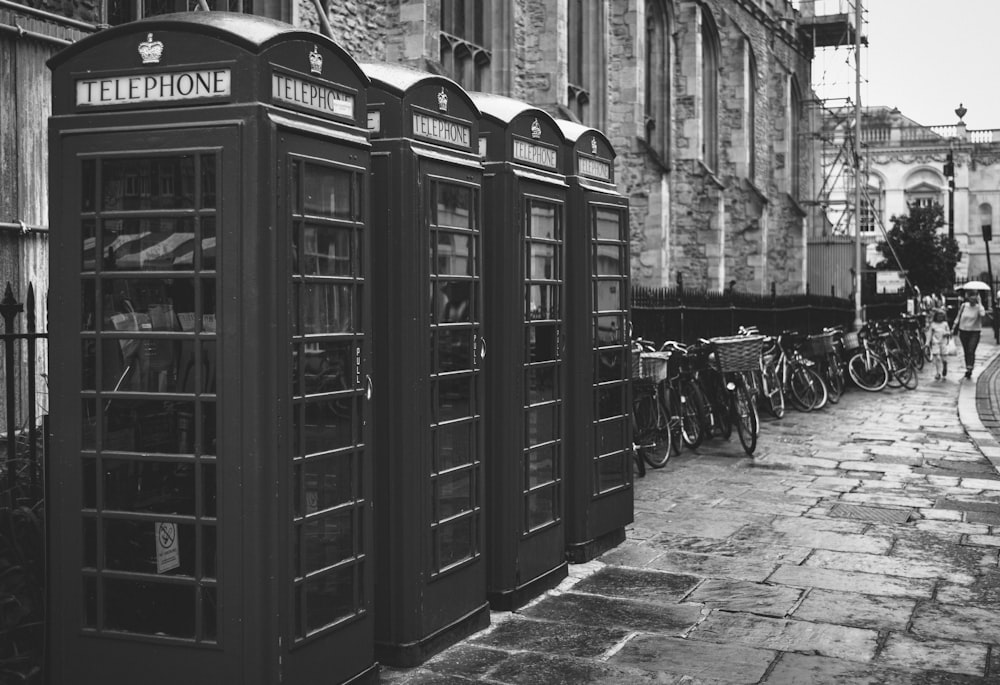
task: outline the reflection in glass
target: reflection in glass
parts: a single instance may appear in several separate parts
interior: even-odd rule
[[[194,248],[194,219],[189,217],[175,218],[156,217],[137,219],[110,219],[102,221],[101,244],[101,266],[102,270],[135,271],[173,271],[179,269],[190,269],[191,253]],[[92,248],[88,249],[89,243],[84,242],[84,265],[97,260]]]
[[[529,201],[528,206],[528,236],[532,238],[539,238],[553,240],[561,240],[561,233],[558,218],[558,207],[553,204]]]
[[[217,617],[218,611],[217,590],[213,587],[202,587],[202,632],[203,638],[207,641],[216,641],[218,634]]]
[[[440,524],[434,529],[435,549],[438,561],[436,570],[441,570],[472,557],[474,553],[474,517],[470,516]]]
[[[117,159],[105,159],[101,161],[101,210],[106,211],[165,209],[189,209],[195,206],[194,158],[191,154],[182,156]]]
[[[556,452],[557,448],[554,444],[533,449],[528,451],[526,457],[526,488],[530,489],[546,483],[553,482],[556,477]]]
[[[164,513],[183,515],[195,515],[195,464],[191,462],[174,462],[118,459],[105,458],[102,462],[103,495],[102,508],[121,511]]]
[[[626,470],[627,466],[626,455],[625,451],[599,458],[597,461],[597,482],[598,492],[603,492],[626,485],[628,475]]]
[[[104,518],[102,522],[103,526],[104,552],[103,567],[110,570],[157,574],[157,537],[159,526],[158,521]],[[164,572],[160,575],[183,576],[195,576],[196,546],[195,526],[188,524],[176,524],[176,533],[179,567]]]
[[[179,418],[183,415],[193,415],[194,407],[193,403],[172,401],[138,400],[122,398],[115,398],[106,402],[104,409],[104,425],[102,450],[107,451],[133,451],[146,453],[187,454],[192,452],[190,442],[186,440],[179,430]]]
[[[216,154],[202,154],[201,159],[201,208],[212,208],[216,207]]]
[[[474,228],[473,221],[473,210],[472,189],[446,183],[438,183],[437,190],[436,214],[433,221],[436,226],[442,226],[462,228]]]
[[[304,607],[305,615],[305,628],[307,633],[317,630],[338,620],[351,615],[357,611],[355,604],[355,570],[353,565],[329,571],[306,579],[296,592],[298,607]]]
[[[595,209],[595,224],[596,236],[598,240],[609,240],[620,241],[625,240],[622,229],[623,223],[621,219],[622,215],[620,210]]]
[[[349,285],[305,283],[297,285],[300,290],[300,310],[303,334],[314,334],[352,332],[361,322],[354,319],[353,287]]]
[[[361,423],[355,420],[354,414],[358,409],[356,397],[345,396],[306,401],[295,415],[304,417],[296,421],[296,437],[299,432],[299,424],[302,424],[302,450],[296,452],[301,455],[321,453],[357,444],[359,436],[356,434],[355,423]]]
[[[469,322],[472,315],[472,298],[474,285],[472,281],[462,280],[451,280],[449,281],[438,281],[433,305],[439,322],[445,323]]]
[[[596,427],[597,433],[597,454],[608,454],[620,451],[625,449],[625,426],[624,419],[616,418],[599,422]]]
[[[306,275],[333,276],[353,276],[355,271],[352,261],[351,247],[352,229],[336,227],[310,226],[306,225],[303,229],[302,245],[294,244],[296,272]]]
[[[528,327],[528,362],[556,361],[559,357],[557,347],[557,337],[558,329],[557,325],[542,325],[536,324]]]
[[[552,366],[545,367],[529,367],[527,370],[527,376],[528,404],[534,404],[554,400],[557,398],[556,387],[556,368]]]
[[[556,489],[554,485],[528,494],[526,498],[526,518],[527,530],[531,530],[557,520],[556,507]]]
[[[560,308],[558,299],[559,291],[559,286],[551,285],[529,285],[528,308],[528,321],[547,320],[553,320],[560,318]]]
[[[601,350],[597,353],[598,375],[598,382],[604,382],[620,380],[629,376],[625,367],[626,356],[621,348],[615,349],[605,349]]]
[[[81,201],[80,208],[81,212],[93,212],[96,206],[96,163],[94,159],[81,160]]]
[[[355,343],[348,341],[319,341],[302,344],[295,344],[293,348],[293,395],[298,396],[324,394],[353,389],[355,384]],[[301,363],[302,372],[301,387],[299,383],[299,367]]]
[[[438,472],[470,463],[472,463],[474,439],[473,434],[474,424],[470,422],[440,424],[433,431],[434,448],[433,452],[435,459],[434,470]]]
[[[98,327],[97,325],[96,302],[96,284],[94,280],[90,279],[83,279],[81,285],[80,292],[81,298],[80,309],[82,322],[81,327],[81,331],[96,331]]]
[[[96,248],[96,236],[97,234],[96,223],[93,219],[81,221],[81,230],[82,248],[81,252],[82,264],[82,271],[95,271],[98,263]]]
[[[81,463],[82,507],[88,509],[94,509],[97,505],[97,472],[96,459],[92,458],[82,458]]]
[[[619,311],[624,309],[622,282],[615,280],[600,280],[596,282],[596,303],[598,311]]]
[[[432,339],[437,339],[435,346],[438,358],[436,369],[441,372],[467,370],[472,368],[473,331],[469,329],[454,329],[438,328],[432,335]]]
[[[529,249],[528,279],[533,280],[551,280],[560,277],[556,270],[556,245],[549,243],[539,243],[533,242],[528,245]]]
[[[82,338],[81,343],[81,389],[85,391],[92,391],[96,389],[97,341],[93,338]]]
[[[432,254],[432,272],[441,275],[453,275],[472,276],[476,275],[475,268],[476,261],[474,252],[475,240],[471,235],[438,230],[436,234],[436,246],[432,244],[432,249],[436,248],[436,254]]]
[[[83,582],[83,598],[84,602],[83,613],[83,622],[85,627],[92,628],[96,627],[98,618],[97,597],[97,582],[95,578],[84,577]]]
[[[154,580],[124,580],[105,578],[103,582],[103,591],[104,629],[186,638],[194,638],[195,616],[195,587],[191,585],[158,582]]]
[[[558,426],[558,417],[559,405],[552,404],[529,409],[525,411],[526,429],[526,446],[532,446],[551,441],[559,437]]]
[[[438,377],[433,383],[437,390],[436,414],[435,418],[438,422],[461,418],[470,416],[472,411],[472,391],[474,380],[472,376],[460,376],[458,377]]]
[[[598,244],[596,247],[596,273],[599,275],[609,275],[620,276],[624,275],[622,271],[623,255],[624,248],[619,245]]]
[[[303,188],[304,194],[304,214],[351,220],[351,175],[348,171],[334,169],[313,164],[305,163]]]
[[[624,385],[615,385],[610,387],[600,388],[596,390],[596,401],[597,405],[596,416],[597,420],[620,416],[626,414],[625,393],[625,389]]]
[[[441,521],[452,517],[463,512],[471,510],[473,505],[473,471],[468,469],[437,476],[433,481],[434,485],[434,520]]]
[[[311,458],[295,465],[296,483],[295,491],[296,505],[296,515],[301,516],[313,514],[352,501],[354,488],[353,455],[349,453],[319,458]],[[302,489],[300,496],[299,483]]]
[[[606,315],[596,317],[596,321],[597,327],[595,339],[596,346],[621,345],[623,341],[622,337],[623,321],[621,315]]]
[[[297,526],[302,536],[301,541],[304,552],[304,558],[295,557],[305,566],[296,570],[296,576],[301,577],[315,571],[324,569],[352,556],[354,552],[354,530],[353,526],[354,510],[349,510],[331,514],[319,518],[307,520]]]
[[[82,414],[81,418],[82,422],[81,429],[81,449],[92,451],[96,449],[96,433],[98,420],[96,400],[90,399],[82,399],[81,404]]]

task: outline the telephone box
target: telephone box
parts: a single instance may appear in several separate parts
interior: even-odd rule
[[[492,607],[503,610],[514,609],[559,582],[566,575],[564,515],[565,483],[565,426],[563,413],[566,390],[566,371],[564,359],[565,277],[564,242],[567,185],[560,166],[563,138],[552,117],[541,110],[506,97],[475,93],[471,96],[482,112],[481,131],[486,173],[484,185],[486,314],[485,335],[488,341],[486,423],[488,591]]]
[[[257,17],[219,12],[166,15],[101,31],[53,57],[53,115],[50,121],[51,187],[51,422],[54,443],[49,462],[50,682],[60,684],[290,683],[375,682],[369,389],[368,184],[370,149],[365,125],[367,77],[343,50],[323,36]]]
[[[567,376],[566,423],[574,428],[566,434],[566,556],[573,564],[587,561],[625,540],[625,528],[633,519],[632,459],[631,453],[629,343],[627,332],[630,319],[628,201],[614,187],[614,151],[604,133],[577,123],[559,119],[555,120],[566,140],[562,161],[569,186],[566,243]]]
[[[368,94],[368,122],[372,138],[372,193],[373,296],[378,304],[374,324],[377,415],[388,417],[375,438],[376,526],[376,654],[381,662],[410,667],[490,622],[486,595],[483,433],[483,403],[482,166],[478,153],[479,112],[465,91],[452,80],[400,66],[365,64],[361,66],[372,81]]]

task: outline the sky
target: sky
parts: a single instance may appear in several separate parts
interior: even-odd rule
[[[958,120],[954,111],[961,103],[968,110],[964,120],[969,129],[1000,129],[1000,0],[862,0],[863,34],[868,40],[868,47],[861,47],[861,102],[863,106],[897,107],[903,115],[924,126],[954,124]],[[812,85],[821,99],[855,98],[854,46],[818,49],[813,64]],[[854,15],[854,0],[820,0],[816,13],[844,11]]]

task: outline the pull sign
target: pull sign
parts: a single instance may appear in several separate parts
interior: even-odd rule
[[[355,369],[355,387],[359,387],[361,384],[361,350],[360,346],[356,346]]]
[[[178,531],[176,523],[160,522],[155,522],[156,556],[157,573],[164,573],[179,567],[179,558]]]

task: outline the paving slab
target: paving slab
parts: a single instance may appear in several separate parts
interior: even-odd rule
[[[921,560],[905,557],[839,552],[827,550],[817,550],[806,560],[805,565],[847,571],[854,571],[906,578],[945,579],[958,584],[971,584],[974,580],[974,575],[955,568],[948,559]]]
[[[922,602],[916,607],[910,632],[916,638],[938,638],[988,644],[1000,638],[1000,613],[994,608],[984,608],[969,606],[946,604],[938,602]]]
[[[988,646],[983,644],[930,639],[924,640],[911,636],[892,632],[888,638],[878,658],[878,664],[900,670],[919,671],[935,670],[974,676],[984,676],[986,672],[988,652]]]
[[[562,594],[547,596],[539,602],[528,606],[519,612],[526,617],[551,621],[562,621],[586,625],[597,625],[676,635],[683,634],[700,620],[702,613],[702,606],[694,604],[678,604],[671,606],[652,604],[640,600],[602,597],[569,592]]]
[[[663,673],[618,666],[594,660],[575,659],[531,652],[513,654],[488,674],[488,682],[509,685],[621,685],[625,683],[643,685],[647,683],[659,685],[681,685],[692,681],[684,676],[669,676]]]
[[[863,587],[867,594],[895,597],[931,598],[935,585],[933,580],[902,578],[885,575],[800,566],[786,566],[782,565],[766,580],[770,582],[804,588],[814,587],[823,589],[847,592]]]
[[[892,670],[852,661],[821,656],[783,653],[764,681],[769,685],[799,685],[829,683],[857,685],[935,685],[955,685],[964,681],[956,680],[953,674],[927,675],[921,673],[921,679],[915,680],[913,673]]]
[[[748,612],[760,615],[779,617],[785,617],[795,605],[803,594],[802,590],[788,587],[723,579],[712,579],[701,583],[686,597],[686,601],[702,604],[714,609],[720,609],[733,612]]]
[[[802,602],[793,612],[792,617],[800,620],[817,621],[884,631],[889,630],[902,631],[906,629],[919,600],[903,597],[889,597],[848,592],[831,591],[813,588],[809,590]]]
[[[642,600],[655,603],[675,604],[691,593],[702,580],[699,576],[611,567],[606,567],[576,584],[572,588],[573,592]]]
[[[621,650],[609,659],[609,664],[688,677],[697,683],[756,683],[761,679],[776,656],[777,652],[732,644],[718,644],[702,642],[695,640],[646,635],[640,635],[627,642]]]

